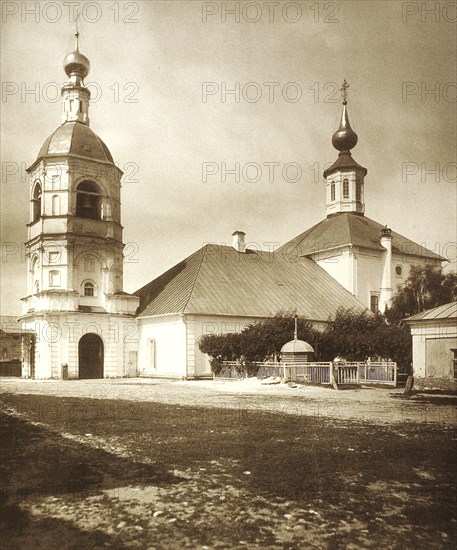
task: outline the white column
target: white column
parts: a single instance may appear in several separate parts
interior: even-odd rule
[[[379,309],[381,313],[384,313],[386,305],[388,304],[393,295],[392,282],[392,277],[391,273],[392,269],[392,238],[391,231],[387,226],[381,230],[381,235],[380,244],[387,250],[383,255],[384,264],[379,303]]]

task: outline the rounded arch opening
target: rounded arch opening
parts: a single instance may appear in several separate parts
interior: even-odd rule
[[[104,344],[102,339],[98,334],[92,333],[87,333],[80,338],[78,345],[78,375],[79,379],[92,379],[103,378],[104,374]]]
[[[40,182],[36,182],[33,192],[32,197],[32,223],[36,222],[41,218],[42,198],[42,190]]]
[[[84,180],[78,184],[76,191],[77,195],[76,206],[76,216],[89,219],[101,219],[101,193],[99,187],[95,182],[88,180]]]
[[[30,262],[29,273],[29,277],[30,285],[29,283],[30,294],[35,294],[39,293],[40,289],[39,278],[40,280],[40,275],[39,271],[40,267],[40,263],[38,254],[35,254],[31,257]]]

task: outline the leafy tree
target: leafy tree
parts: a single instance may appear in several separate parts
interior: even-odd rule
[[[439,268],[428,265],[426,266],[413,266],[407,279],[403,285],[399,286],[398,292],[394,297],[391,303],[390,307],[386,308],[386,316],[389,321],[397,323],[407,317],[431,308],[457,300],[457,274],[453,272],[444,275]]]
[[[411,364],[411,337],[409,327],[387,323],[383,315],[373,315],[369,310],[361,313],[340,308],[337,312],[335,320],[326,327],[323,333],[319,333],[305,318],[298,318],[298,338],[309,342],[315,350],[315,361],[331,361],[337,356],[342,356],[351,361],[365,361],[368,357],[390,359],[396,362],[407,373]],[[217,373],[221,369],[223,360],[240,361],[240,370],[246,370],[251,374],[255,374],[256,368],[251,364],[279,354],[282,346],[293,338],[295,321],[293,314],[281,314],[267,320],[249,325],[240,334],[206,335],[199,339],[199,349],[210,356],[212,370]]]
[[[367,311],[360,313],[340,308],[337,312],[334,322],[326,327],[321,336],[319,347],[319,355],[321,360],[328,361],[334,359],[337,355],[345,357],[348,361],[365,361],[368,357],[375,358],[390,359],[396,362],[402,370],[409,371],[412,359],[410,327],[405,326],[389,325],[383,315],[374,315]]]
[[[286,314],[279,314],[274,317],[255,324],[248,325],[242,332],[242,353],[248,361],[263,361],[267,358],[279,355],[281,349],[284,344],[293,339],[295,328],[295,315],[291,313]],[[320,334],[315,330],[310,322],[302,317],[297,317],[297,335],[298,339],[305,340],[313,346],[317,343]]]
[[[251,362],[264,360],[279,354],[282,347],[285,343],[293,339],[295,327],[295,314],[288,314],[279,314],[272,318],[257,323],[251,324],[244,328],[241,333],[237,334],[232,333],[220,335],[212,334],[202,336],[199,340],[199,349],[210,356],[211,367],[215,373],[221,369],[223,360],[233,361],[240,360],[245,361],[247,370],[251,370]],[[310,322],[300,316],[297,320],[297,336],[313,345],[318,345],[319,333],[315,330]]]
[[[226,334],[210,334],[200,337],[199,342],[199,349],[210,357],[210,362],[213,372],[217,373],[221,370],[223,361],[237,361],[242,355],[241,341],[242,337],[240,333],[228,333]]]

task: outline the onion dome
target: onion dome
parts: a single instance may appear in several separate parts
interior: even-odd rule
[[[73,75],[79,76],[84,80],[87,76],[90,70],[90,62],[87,57],[80,53],[78,45],[79,32],[75,32],[75,50],[67,55],[64,59],[63,63],[64,69],[66,73],[69,77]]]
[[[350,125],[346,106],[347,104],[347,90],[349,85],[345,79],[344,81],[341,90],[343,98],[343,108],[341,120],[339,128],[334,134],[332,138],[332,143],[335,148],[341,152],[349,152],[357,144],[358,138],[357,134],[352,129]]]

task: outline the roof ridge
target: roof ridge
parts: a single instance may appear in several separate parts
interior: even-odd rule
[[[434,251],[428,248],[421,243],[419,243],[412,239],[400,233],[394,229],[392,229],[393,238],[397,236],[410,242],[424,250],[430,253],[435,255],[443,261],[447,261],[447,259],[442,256]],[[367,216],[363,216],[369,221],[375,223],[383,228],[383,224]],[[419,255],[417,254],[411,254],[406,251],[406,255]]]
[[[208,243],[202,247],[195,252],[203,251],[202,252],[200,263],[192,285],[192,287],[189,293],[189,295],[186,301],[182,310],[183,314],[185,311],[188,305],[191,298],[198,278],[201,270],[204,259],[207,254],[207,250],[209,245]]]

